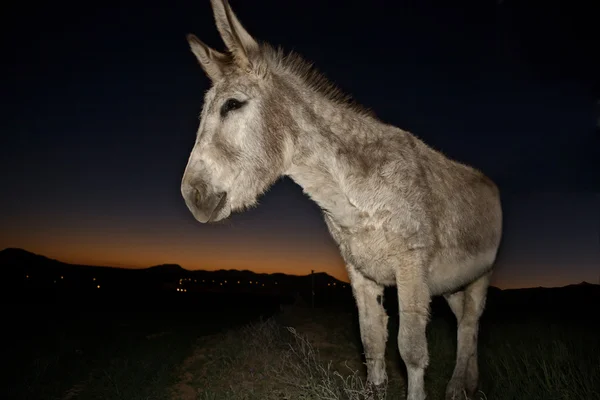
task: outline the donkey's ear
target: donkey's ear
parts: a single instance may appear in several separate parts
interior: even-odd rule
[[[210,48],[193,34],[188,34],[187,37],[188,42],[192,51],[209,78],[214,82],[218,80],[223,76],[223,72],[226,66],[230,61],[228,56]]]
[[[217,28],[226,46],[233,56],[236,63],[242,68],[247,69],[251,67],[251,57],[259,51],[259,46],[255,39],[248,33],[239,21],[229,5],[227,0],[211,0]]]

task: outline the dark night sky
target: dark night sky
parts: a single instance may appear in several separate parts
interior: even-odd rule
[[[262,198],[261,206],[218,226],[197,224],[180,196],[180,180],[194,141],[204,93],[209,83],[190,51],[184,36],[190,31],[215,48],[222,49],[208,0],[79,3],[51,2],[42,6],[22,2],[3,11],[9,31],[3,35],[2,132],[0,163],[3,173],[0,201],[0,248],[19,247],[69,262],[136,267],[175,262],[189,269],[231,268],[304,274],[315,268],[346,280],[343,264],[317,208],[290,179],[284,179]],[[254,37],[301,53],[343,89],[385,121],[411,131],[445,154],[481,169],[500,185],[505,211],[505,233],[493,284],[504,287],[554,286],[583,281],[598,282],[600,273],[600,135],[596,128],[599,68],[594,16],[598,13],[576,2],[478,1],[394,1],[327,1],[230,0],[234,11]]]

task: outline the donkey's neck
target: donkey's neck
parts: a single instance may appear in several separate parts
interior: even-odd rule
[[[380,160],[372,152],[377,151],[395,136],[402,135],[402,130],[383,123],[375,118],[319,96],[315,96],[301,106],[296,115],[301,115],[296,122],[303,130],[297,135],[290,169],[286,172],[338,225],[351,227],[358,224],[365,204],[360,199],[366,195],[367,188],[361,181]]]

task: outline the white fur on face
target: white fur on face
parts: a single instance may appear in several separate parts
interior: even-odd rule
[[[272,155],[266,147],[265,122],[261,112],[262,93],[254,85],[246,83],[244,91],[236,89],[235,85],[227,85],[223,83],[212,87],[206,95],[196,142],[189,159],[184,178],[190,181],[201,180],[211,187],[216,192],[227,192],[228,207],[233,211],[241,210],[256,204],[257,199],[283,172],[283,166],[270,164]],[[223,118],[220,111],[223,104],[231,97],[245,104],[240,108],[232,111]]]

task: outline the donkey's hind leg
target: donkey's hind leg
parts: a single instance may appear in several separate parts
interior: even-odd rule
[[[464,290],[444,296],[457,319],[458,330],[457,337],[457,352],[455,369],[446,390],[446,400],[473,398],[478,385],[478,356],[477,352],[479,319],[484,309],[491,272],[487,273],[469,285]]]

